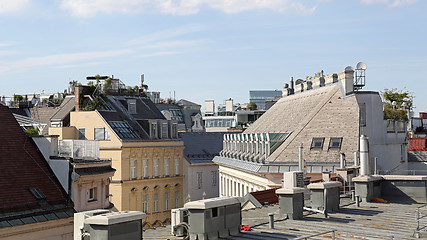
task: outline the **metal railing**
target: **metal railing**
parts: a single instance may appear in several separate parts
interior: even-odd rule
[[[58,156],[63,157],[69,157],[78,159],[91,158],[95,158],[95,159],[100,157],[99,152],[99,141],[89,140],[60,140],[58,146]]]
[[[414,232],[414,234],[416,238],[420,238],[420,231],[426,228],[427,226],[427,225],[423,226],[420,226],[420,220],[426,217],[427,217],[427,215],[423,215],[421,209],[427,207],[427,204],[425,204],[417,208],[416,211],[416,228]]]
[[[335,232],[338,231],[334,229],[334,230],[327,231],[315,234],[309,236],[299,237],[301,238],[296,238],[296,240],[305,240],[318,236],[324,235],[329,233],[333,233],[331,235],[331,239],[334,240],[335,240]]]

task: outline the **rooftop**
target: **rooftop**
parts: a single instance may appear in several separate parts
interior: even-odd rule
[[[324,215],[316,213],[304,212],[304,220],[287,220],[278,218],[279,212],[279,205],[272,205],[251,210],[242,211],[242,224],[250,226],[253,230],[249,232],[243,232],[239,235],[230,237],[229,239],[295,239],[332,230],[336,230],[335,235],[336,239],[394,239],[414,239],[413,235],[416,227],[416,223],[415,216],[416,208],[422,205],[417,203],[382,203],[362,202],[359,208],[354,202],[347,198],[342,198],[339,212],[330,213],[328,218],[324,218]],[[170,234],[170,226],[144,230],[144,239],[184,239],[179,237],[175,237]],[[275,228],[269,230],[268,217],[268,213],[275,213]],[[312,239],[331,239],[331,233],[326,234]],[[427,225],[427,219],[423,219],[419,225],[423,226]]]

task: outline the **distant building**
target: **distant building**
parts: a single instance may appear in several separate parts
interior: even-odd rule
[[[81,111],[76,105],[76,111],[70,113],[70,127],[54,128],[49,129],[50,135],[59,135],[61,139],[76,139],[77,135],[81,139],[98,140],[100,145],[100,159],[111,159],[113,167],[116,171],[110,182],[110,200],[114,205],[114,210],[123,211],[129,210],[142,211],[148,214],[143,227],[149,227],[167,224],[170,214],[170,209],[183,206],[183,158],[184,142],[178,138],[178,124],[176,120],[167,120],[149,98],[140,96],[135,92],[133,97],[124,89],[116,89],[114,95],[106,95],[98,109],[90,111]],[[76,91],[76,98],[79,99],[80,91]]]
[[[167,120],[174,120],[178,122],[178,131],[183,132],[204,132],[205,128],[200,109],[202,106],[187,100],[182,99],[176,102],[170,103],[166,103],[156,104],[156,106],[161,112]]]
[[[73,219],[74,211],[72,202],[56,177],[51,170],[48,164],[32,139],[26,136],[8,108],[0,103],[0,138],[2,142],[0,145],[0,188],[0,239],[6,240],[19,239],[49,239],[70,240],[73,236]]]
[[[179,137],[184,141],[185,148],[184,153],[184,173],[186,177],[184,184],[184,192],[185,202],[199,200],[206,198],[219,197],[219,180],[218,165],[212,161],[215,156],[218,156],[223,147],[223,143],[222,141],[224,133],[213,133],[197,132],[192,133],[188,132],[186,133],[179,133]]]
[[[377,169],[381,171],[404,169],[408,168],[406,153],[406,122],[383,119],[383,105],[378,92],[362,91],[356,88],[353,68],[347,67],[344,71],[297,84],[293,89],[287,86],[283,91],[283,97],[247,129],[242,134],[224,135],[224,147],[219,156],[213,159],[219,165],[220,177],[220,196],[243,196],[247,193],[281,186],[282,173],[298,169],[299,146],[303,144],[302,157],[305,162],[304,171],[318,173],[327,170],[335,172],[339,166],[341,153],[345,154],[346,162],[354,164],[354,153],[359,151],[359,138],[363,133],[369,137],[369,147],[371,164],[377,156]]]
[[[266,102],[267,100],[271,100],[277,97],[281,97],[282,95],[282,91],[280,90],[252,90],[250,91],[249,92],[249,101],[250,103],[254,103],[257,105],[257,109],[262,110],[268,109],[266,107]]]

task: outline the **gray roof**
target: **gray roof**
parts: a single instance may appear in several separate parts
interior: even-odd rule
[[[195,103],[184,99],[180,99],[176,104],[178,105],[187,106],[202,106],[200,105]]]
[[[185,157],[192,163],[204,162],[208,161],[212,161],[213,158],[219,154],[223,147],[223,139],[224,133],[218,132],[207,133],[205,132],[186,132],[184,133],[179,133],[179,136],[184,142],[185,147],[184,152]]]
[[[408,156],[408,161],[411,162],[427,162],[427,151],[409,151],[407,152]]]
[[[304,211],[304,219],[300,220],[292,220],[279,217],[279,206],[275,205],[242,211],[242,224],[251,227],[253,231],[247,232],[242,231],[238,236],[231,236],[227,239],[237,239],[241,240],[250,239],[297,239],[332,230],[336,230],[335,235],[336,239],[370,239],[374,240],[393,239],[414,239],[413,235],[416,225],[415,215],[416,209],[422,204],[412,203],[406,203],[402,204],[396,203],[382,203],[362,202],[360,207],[356,207],[356,204],[348,198],[341,198],[340,210],[338,212],[330,213],[328,219],[321,214]],[[160,227],[153,229],[146,229],[144,232],[144,239],[183,239],[171,235],[170,225],[164,227]],[[275,229],[269,229],[269,221],[268,217],[269,213],[274,213],[275,225]],[[331,233],[309,239],[331,239]],[[427,218],[421,219],[420,227],[427,225]],[[421,231],[421,237],[426,237],[425,231]],[[310,206],[309,201],[306,201],[305,206]]]
[[[65,98],[59,107],[59,108],[55,114],[54,113],[50,120],[62,120],[70,114],[70,112],[74,110],[75,106],[75,96],[73,95],[69,95],[65,97]]]
[[[144,127],[147,120],[159,119],[160,120],[166,120],[165,118],[152,101],[148,98],[125,96],[116,96],[108,95],[106,101],[107,104],[111,110],[99,110],[99,113],[115,132],[120,139],[125,140],[139,140],[150,139],[148,132]],[[128,107],[127,100],[130,99],[136,99],[136,114],[132,114],[128,112]]]

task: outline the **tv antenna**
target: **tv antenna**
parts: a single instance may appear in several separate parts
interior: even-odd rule
[[[355,73],[354,91],[357,91],[365,86],[365,72],[367,68],[367,67],[366,63],[362,62],[358,62],[356,66]]]

